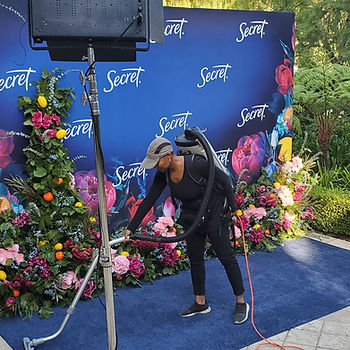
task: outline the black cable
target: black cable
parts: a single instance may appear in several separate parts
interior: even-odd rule
[[[135,17],[121,34],[118,38],[114,45],[118,43],[123,37],[125,34],[134,23],[140,18],[142,18],[142,16],[140,13],[136,18]],[[86,78],[90,72],[91,69],[96,62],[96,60],[94,60],[89,66],[85,73]]]

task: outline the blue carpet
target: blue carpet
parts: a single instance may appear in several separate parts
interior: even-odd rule
[[[226,350],[238,349],[260,340],[249,322],[235,327],[231,322],[231,314],[234,305],[230,287],[222,267],[216,258],[207,262],[207,295],[212,309],[211,313],[183,319],[177,313],[193,302],[189,271],[184,271],[177,275],[156,280],[153,285],[146,284],[141,288],[127,288],[117,290],[116,302],[116,316],[119,342],[118,350],[141,350],[211,350],[215,349]],[[255,323],[262,334],[268,337],[330,313],[350,305],[350,251],[345,250],[304,238],[288,242],[273,253],[259,252],[249,257],[255,297]],[[45,350],[107,349],[107,338],[105,312],[97,299],[79,303],[61,336],[36,348]],[[42,320],[35,316],[30,320],[21,320],[17,318],[0,320],[0,335],[16,350],[23,349],[22,338],[28,336],[32,339],[50,335],[57,330],[65,314],[65,309],[56,308],[53,316],[47,320]],[[238,259],[243,273],[246,290],[246,299],[250,300],[249,286],[243,257],[239,255]]]

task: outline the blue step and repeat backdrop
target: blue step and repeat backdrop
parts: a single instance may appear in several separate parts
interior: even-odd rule
[[[139,167],[148,145],[153,138],[162,136],[172,140],[187,127],[196,126],[202,128],[223,162],[235,178],[245,168],[242,178],[248,182],[255,181],[263,166],[271,175],[278,161],[291,156],[294,35],[294,14],[286,12],[267,12],[174,8],[165,8],[164,31],[165,45],[152,44],[149,53],[138,53],[136,62],[113,62],[96,64],[97,79],[99,91],[101,134],[108,188],[107,200],[111,223],[117,224],[130,217],[138,203],[143,199],[153,177],[154,170],[145,170]],[[93,131],[88,107],[80,105],[80,96],[83,90],[79,78],[79,70],[87,70],[87,63],[73,62],[51,62],[47,51],[33,51],[28,44],[28,17],[25,0],[11,1],[0,0],[0,131],[1,135],[9,131],[25,132],[22,112],[17,109],[17,96],[34,96],[37,92],[33,82],[39,80],[43,66],[50,70],[61,67],[64,74],[59,83],[61,87],[73,87],[77,97],[67,122],[71,124],[64,141],[71,158],[76,159],[76,183],[86,181],[91,187],[88,193],[95,193],[94,176]],[[10,174],[24,176],[23,169],[25,162],[22,150],[26,145],[26,139],[16,136],[0,139],[0,181],[2,196],[9,195],[4,181]],[[84,197],[86,204],[93,203],[93,195]]]

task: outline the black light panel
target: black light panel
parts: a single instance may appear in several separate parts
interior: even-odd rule
[[[122,41],[145,42],[147,38],[146,17],[147,19],[147,0],[29,0],[32,36],[35,43],[39,43],[50,40],[76,38],[96,41],[104,39],[119,38],[124,31],[133,20],[137,18],[127,31],[123,36]]]

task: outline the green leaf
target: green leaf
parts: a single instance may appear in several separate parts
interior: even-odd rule
[[[49,73],[46,67],[44,67],[42,71],[41,77],[45,79],[49,77]]]
[[[40,183],[34,183],[33,186],[35,190],[40,191],[38,190],[43,190],[45,187],[46,186]]]
[[[41,167],[37,167],[35,171],[34,172],[34,176],[37,177],[43,177],[47,175],[47,171],[46,169]]]
[[[24,96],[23,99],[24,102],[30,104],[34,101],[29,97]]]
[[[14,244],[14,240],[10,238],[8,238],[3,241],[3,245],[6,247],[12,247]]]
[[[53,311],[51,307],[51,303],[48,301],[44,301],[44,302],[43,306],[39,309],[39,314],[40,318],[46,319],[44,318],[49,318]]]
[[[23,123],[23,125],[28,126],[32,126],[33,125],[31,120],[29,119],[25,120]]]

